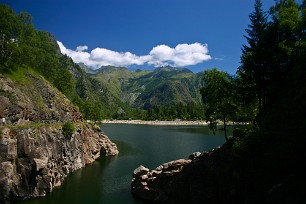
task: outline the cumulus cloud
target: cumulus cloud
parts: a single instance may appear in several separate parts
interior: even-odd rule
[[[84,45],[85,46],[78,46],[76,49],[76,51],[80,51],[78,52],[84,51],[88,49],[88,46]]]
[[[110,50],[103,48],[94,48],[91,52],[87,52],[89,46],[79,46],[74,50],[69,49],[65,47],[62,43],[58,41],[58,44],[62,53],[67,55],[71,57],[76,63],[82,63],[93,68],[97,68],[108,65],[119,66],[142,65],[146,64],[155,66],[156,67],[169,65],[172,66],[188,66],[197,64],[211,59],[211,57],[208,53],[208,45],[199,43],[187,44],[178,44],[174,49],[166,45],[159,45],[155,47],[150,51],[148,55],[138,56],[132,53],[128,52],[118,52]]]
[[[170,65],[179,66],[188,66],[197,64],[207,60],[211,60],[211,56],[208,53],[208,48],[207,44],[194,43],[192,44],[179,44],[174,48],[170,48],[169,46],[165,45],[161,45],[154,47],[151,51],[149,55],[151,57],[147,64],[150,64],[156,66]]]
[[[145,60],[140,57],[133,54],[129,52],[125,52],[121,53],[105,49],[106,48],[97,48],[93,50],[92,50],[90,55],[90,59],[98,64],[105,65],[121,66],[138,65],[143,65],[145,62]]]

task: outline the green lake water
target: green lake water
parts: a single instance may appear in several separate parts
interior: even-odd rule
[[[23,204],[59,204],[63,203],[84,204],[111,204],[115,203],[132,204],[145,203],[133,197],[130,192],[130,186],[133,170],[140,165],[150,168],[155,168],[161,164],[169,161],[188,157],[192,153],[198,151],[208,151],[224,143],[225,141],[223,132],[217,132],[215,136],[209,131],[207,127],[199,126],[156,126],[138,125],[116,124],[104,124],[101,127],[111,140],[116,143],[120,151],[119,155],[109,158],[101,158],[92,164],[74,172],[68,176],[61,187],[53,190],[54,191],[45,197],[21,202]]]

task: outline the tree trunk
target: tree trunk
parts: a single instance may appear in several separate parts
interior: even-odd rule
[[[262,89],[260,86],[258,95],[259,99],[258,107],[258,111],[260,114],[263,106],[264,101],[263,100],[263,98],[264,97],[263,94],[264,96]]]
[[[226,127],[226,119],[224,115],[223,119],[224,125],[224,131],[226,142],[228,139]]]

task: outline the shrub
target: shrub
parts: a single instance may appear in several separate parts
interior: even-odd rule
[[[233,131],[233,135],[234,145],[233,144],[234,149],[235,149],[244,153],[248,152],[252,152],[255,149],[259,149],[262,144],[263,138],[264,136],[260,130],[257,126],[250,126],[247,128],[242,128],[236,129]]]
[[[66,122],[66,124],[65,122],[62,128],[63,134],[66,138],[71,138],[72,134],[74,133],[75,129],[74,123],[70,122]]]

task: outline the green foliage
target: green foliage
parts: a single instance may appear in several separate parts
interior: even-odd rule
[[[166,67],[158,68],[154,70],[138,70],[134,72],[122,67],[104,66],[94,73],[90,74],[93,78],[97,80],[118,99],[131,106],[140,109],[149,109],[158,106],[172,106],[181,103],[185,104],[192,103],[200,103],[200,98],[199,89],[201,81],[198,74],[193,74],[190,70],[181,68]]]
[[[244,45],[242,51],[243,53],[241,57],[242,66],[239,68],[238,73],[243,81],[243,86],[242,86],[244,94],[249,102],[255,100],[257,97],[258,101],[259,111],[263,105],[265,96],[264,95],[266,91],[265,82],[266,78],[264,77],[264,73],[266,68],[264,65],[266,54],[264,50],[268,45],[270,41],[266,38],[266,30],[268,26],[267,17],[266,13],[262,9],[262,4],[260,0],[255,0],[255,11],[249,15],[251,23],[246,30],[248,36],[245,36],[249,45]]]
[[[233,138],[234,142],[233,146],[235,150],[240,152],[241,153],[246,153],[250,147],[250,146],[254,146],[254,145],[259,138],[259,132],[258,128],[254,128],[253,126],[249,126],[249,127],[236,128],[233,132]]]
[[[63,124],[62,129],[63,135],[67,138],[71,138],[72,135],[75,131],[75,127],[73,122],[67,122]]]
[[[102,119],[101,115],[102,115],[101,111],[101,107],[97,104],[94,103],[90,101],[86,101],[84,105],[83,106],[84,110],[82,112],[84,113],[84,117],[87,119],[95,121],[98,121]]]
[[[226,122],[230,119],[234,118],[237,111],[237,106],[235,102],[234,85],[232,77],[228,74],[224,72],[220,71],[216,69],[208,70],[204,71],[203,79],[204,85],[201,90],[202,98],[205,108],[205,112],[206,120],[209,121],[209,126],[214,132],[216,127],[218,119],[223,121],[224,125],[225,137],[227,140],[226,127]]]
[[[32,16],[24,11],[16,15],[8,6],[0,4],[0,10],[1,14],[0,25],[1,29],[0,34],[0,46],[1,50],[0,63],[0,72],[13,73],[18,67],[29,67],[35,70],[42,75],[61,91],[68,96],[73,92],[74,84],[71,73],[62,65],[60,61],[63,55],[59,54],[59,49],[55,39],[52,35],[46,32],[36,30],[32,23]]]
[[[79,106],[81,111],[86,118],[94,120],[102,119],[104,110],[102,110],[101,103],[105,107],[107,107],[108,101],[103,101],[105,97],[101,95],[95,96],[102,89],[97,82],[87,77],[85,72],[68,57],[61,54],[55,38],[49,33],[41,31],[37,31],[32,24],[32,18],[30,14],[23,12],[16,14],[6,5],[0,5],[1,20],[0,23],[1,28],[0,37],[1,58],[0,65],[0,72],[8,74],[14,81],[18,81],[24,84],[27,84],[27,80],[24,74],[24,69],[30,70],[33,69],[44,77],[50,82],[60,91],[73,101]],[[76,79],[71,73],[75,73]]]
[[[276,1],[276,4],[270,10],[270,18],[263,12],[260,0],[255,1],[255,10],[250,16],[251,23],[246,31],[248,35],[246,37],[248,44],[243,46],[243,53],[241,57],[242,64],[237,73],[242,79],[240,95],[245,95],[254,100],[257,100],[258,107],[257,111],[261,112],[266,103],[274,98],[277,93],[281,91],[280,87],[286,87],[291,83],[287,75],[297,66],[302,63],[305,55],[306,42],[305,39],[305,2],[301,7],[293,0],[286,0]]]

